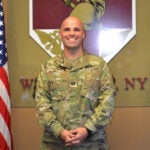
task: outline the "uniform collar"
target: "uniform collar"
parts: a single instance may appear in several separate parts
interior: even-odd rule
[[[82,55],[80,56],[78,65],[74,66],[71,66],[73,65],[69,62],[70,61],[66,59],[64,55],[64,52],[63,52],[59,55],[57,56],[56,61],[57,66],[64,69],[68,69],[74,71],[74,70],[78,70],[78,69],[90,66],[89,60],[89,56],[87,52],[84,50]]]

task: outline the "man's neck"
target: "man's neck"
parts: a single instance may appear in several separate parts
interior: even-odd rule
[[[83,52],[83,49],[75,50],[69,50],[65,49],[64,52],[65,57],[69,59],[75,59],[81,56]]]

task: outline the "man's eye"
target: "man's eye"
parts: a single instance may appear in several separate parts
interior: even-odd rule
[[[73,31],[81,31],[81,29],[79,28],[74,28]],[[69,28],[64,28],[64,31],[71,31],[71,29]]]
[[[64,31],[70,31],[70,29],[68,28],[64,28]]]
[[[74,31],[80,31],[80,28],[75,28]]]

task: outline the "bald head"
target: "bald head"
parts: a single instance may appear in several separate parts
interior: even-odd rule
[[[83,28],[82,22],[78,18],[74,17],[69,17],[65,19],[62,23],[60,29],[60,37],[63,43],[64,47],[65,57],[66,55],[69,59],[71,55],[74,57],[77,57],[81,55],[83,49],[82,46],[83,41],[85,37],[85,32]],[[72,54],[74,54],[72,53],[77,54],[73,56]]]
[[[62,23],[60,29],[61,30],[64,26],[65,25],[72,22],[73,24],[75,22],[77,24],[82,28],[83,31],[84,29],[83,24],[81,20],[80,19],[76,17],[70,16],[71,17],[67,17]]]

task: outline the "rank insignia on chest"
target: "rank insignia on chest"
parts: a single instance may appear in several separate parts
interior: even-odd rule
[[[75,81],[71,81],[70,83],[70,87],[77,87],[77,82]]]

